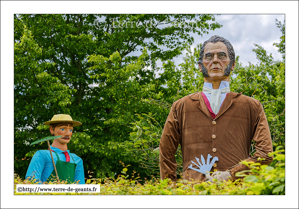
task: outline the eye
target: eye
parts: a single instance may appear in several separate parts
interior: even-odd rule
[[[60,129],[63,131],[66,129],[62,128]]]
[[[214,54],[209,53],[205,55],[206,60],[211,60],[213,55]]]
[[[218,54],[218,58],[221,60],[226,59],[226,54],[222,52],[221,52],[219,53]]]
[[[71,133],[73,130],[70,130]]]

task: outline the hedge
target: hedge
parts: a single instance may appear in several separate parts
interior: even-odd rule
[[[262,165],[259,163],[252,163],[243,161],[240,163],[247,165],[250,169],[236,174],[236,176],[241,178],[231,182],[231,180],[213,183],[207,182],[189,181],[181,179],[176,182],[172,182],[169,178],[164,180],[158,179],[142,180],[137,176],[136,178],[134,173],[132,174],[133,178],[128,179],[129,175],[127,173],[129,164],[123,168],[121,175],[114,179],[110,178],[100,179],[94,178],[86,180],[86,184],[101,184],[101,189],[100,193],[82,193],[80,194],[99,195],[285,195],[285,154],[281,147],[277,147],[276,151],[269,154],[274,156],[273,161],[270,165]],[[74,195],[74,193],[16,193],[16,184],[37,184],[36,182],[22,179],[15,173],[14,183],[15,187],[14,194],[17,195]],[[66,184],[68,183],[63,181],[59,184]],[[57,182],[50,182],[50,184],[57,184]]]

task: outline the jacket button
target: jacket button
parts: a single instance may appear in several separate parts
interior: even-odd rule
[[[212,121],[212,124],[215,125],[216,125],[216,121]]]
[[[213,167],[217,167],[217,163],[215,163],[214,162]]]
[[[215,148],[213,148],[212,151],[215,152],[218,150]]]
[[[212,138],[215,139],[216,137],[215,133],[214,135],[213,133]]]

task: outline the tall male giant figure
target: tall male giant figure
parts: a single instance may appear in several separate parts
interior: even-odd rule
[[[239,93],[230,92],[230,72],[234,70],[235,62],[235,53],[231,43],[222,37],[218,36],[213,36],[209,40],[205,41],[200,51],[199,68],[204,77],[204,81],[203,92],[194,93],[184,97],[174,102],[166,121],[160,142],[160,175],[162,179],[169,178],[176,181],[176,170],[177,166],[175,158],[176,151],[179,144],[181,145],[183,161],[183,178],[188,180],[211,181],[215,178],[219,180],[235,179],[235,173],[249,168],[239,162],[245,160],[249,162],[259,162],[258,158],[265,158],[260,164],[270,164],[273,159],[267,155],[273,151],[271,137],[266,117],[261,103],[257,100]],[[194,165],[201,166],[210,159],[214,159],[210,165],[210,171],[205,173],[195,169]],[[255,147],[256,151],[253,156],[250,156],[250,149],[252,141],[255,141]],[[200,164],[199,159],[205,161]],[[213,176],[210,176],[209,172],[213,172]]]

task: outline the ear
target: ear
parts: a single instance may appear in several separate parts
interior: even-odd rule
[[[231,68],[231,71],[233,71],[235,66],[235,62],[234,62]]]
[[[198,64],[200,72],[202,72],[202,68],[200,63]]]
[[[50,126],[49,130],[50,130],[51,135],[54,135],[54,130],[53,126]]]

